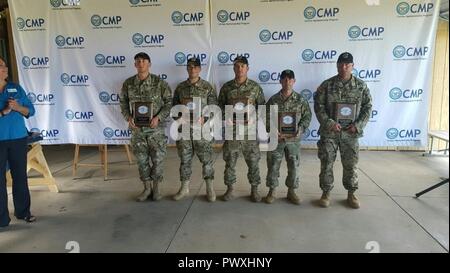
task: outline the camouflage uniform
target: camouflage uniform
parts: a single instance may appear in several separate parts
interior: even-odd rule
[[[189,181],[192,173],[192,159],[195,152],[203,166],[203,179],[208,180],[214,179],[214,170],[213,166],[214,160],[214,153],[212,147],[212,141],[203,140],[193,140],[192,131],[191,129],[191,140],[180,140],[176,142],[177,149],[181,162],[179,172],[180,170],[180,181]],[[182,98],[192,98],[196,97],[201,98],[202,109],[208,105],[217,105],[217,96],[215,91],[211,84],[201,78],[197,83],[192,84],[187,80],[179,84],[174,92],[173,105],[177,105],[182,104]]]
[[[285,182],[287,187],[295,189],[299,187],[299,176],[298,172],[300,151],[300,143],[302,134],[309,126],[311,119],[311,111],[308,102],[299,94],[294,91],[289,98],[284,98],[281,91],[271,97],[267,103],[267,117],[269,117],[270,105],[278,105],[278,112],[297,112],[296,119],[298,122],[299,133],[294,137],[283,140],[280,140],[276,149],[267,153],[267,164],[268,172],[266,182],[267,187],[271,188],[276,188],[278,185],[278,178],[280,175],[279,171],[282,159],[285,156],[287,163],[288,171],[288,175]],[[267,119],[267,128],[269,128],[270,119]]]
[[[225,185],[230,186],[236,182],[235,166],[239,155],[239,151],[242,151],[244,157],[248,168],[247,178],[252,186],[258,186],[260,182],[259,166],[260,154],[259,143],[255,140],[225,140],[223,148],[223,158],[226,163],[224,174]],[[219,96],[219,105],[221,108],[224,115],[225,113],[225,105],[232,105],[231,100],[234,98],[245,97],[253,102],[256,109],[258,105],[265,105],[265,100],[262,88],[254,80],[247,79],[246,82],[239,86],[234,80],[229,81],[222,86]],[[232,129],[236,132],[236,126]],[[245,130],[245,134],[248,134],[247,130]]]
[[[171,107],[172,99],[171,90],[167,83],[154,74],[150,74],[148,78],[142,81],[136,75],[127,79],[123,84],[122,90],[120,96],[121,113],[127,121],[132,115],[132,106],[134,102],[152,102],[154,116],[159,117],[160,122],[156,128],[144,127],[132,130],[131,144],[134,155],[136,155],[140,178],[143,182],[152,180],[158,183],[163,181],[163,167],[162,163],[166,155],[167,136],[164,131],[164,122],[169,115]],[[150,159],[152,163],[150,166]]]
[[[338,149],[340,150],[343,169],[343,182],[344,188],[350,192],[354,192],[358,187],[357,169],[356,168],[359,156],[359,147],[358,138],[363,136],[363,130],[369,119],[372,107],[372,99],[367,85],[362,81],[353,76],[345,83],[340,80],[337,75],[321,83],[314,96],[314,109],[320,125],[319,131],[320,135],[320,139],[317,144],[318,148],[318,156],[321,161],[320,184],[322,191],[327,193],[332,190],[334,178],[333,173],[333,165],[335,161]],[[338,133],[331,131],[330,128],[336,123],[335,118],[335,113],[336,103],[356,103],[356,119],[353,123],[358,131],[352,134],[344,130]]]

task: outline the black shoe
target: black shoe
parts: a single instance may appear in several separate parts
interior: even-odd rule
[[[23,220],[28,223],[31,223],[36,221],[38,219],[34,216],[32,215],[28,215],[30,216],[26,216],[25,218],[16,218],[22,220]]]

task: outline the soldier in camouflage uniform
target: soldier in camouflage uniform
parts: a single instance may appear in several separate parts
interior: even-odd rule
[[[233,189],[233,185],[236,181],[236,174],[235,166],[241,150],[248,167],[248,171],[247,176],[251,185],[251,200],[254,202],[260,202],[261,198],[258,192],[258,186],[260,182],[259,166],[260,154],[259,143],[255,140],[248,140],[248,128],[246,124],[244,134],[247,140],[225,140],[223,148],[223,158],[226,163],[224,174],[224,181],[227,186],[227,190],[223,197],[224,202],[234,199]],[[265,99],[262,88],[255,81],[248,79],[247,74],[249,69],[248,65],[248,61],[246,57],[240,56],[234,60],[234,67],[235,79],[227,82],[222,86],[219,95],[219,105],[225,114],[225,105],[233,105],[233,100],[237,98],[245,98],[257,109],[258,105],[265,105]],[[235,135],[238,127],[234,123],[233,129]],[[234,121],[226,120],[226,124],[230,124]]]
[[[297,134],[284,136],[279,133],[278,144],[276,149],[267,153],[267,164],[268,172],[266,182],[267,187],[270,189],[268,194],[265,199],[266,203],[270,204],[274,202],[276,198],[275,190],[278,185],[279,172],[282,159],[285,157],[287,162],[288,174],[285,183],[288,188],[287,199],[294,204],[300,204],[300,199],[295,191],[299,186],[299,178],[298,167],[299,169],[300,143],[302,134],[309,126],[311,119],[311,111],[308,102],[299,94],[292,89],[295,83],[295,73],[291,70],[285,70],[281,73],[280,82],[282,86],[282,90],[270,98],[266,105],[267,114],[266,117],[270,117],[270,105],[278,105],[278,113],[287,112],[296,112]],[[267,118],[266,124],[268,129],[273,119]]]
[[[348,192],[347,202],[351,208],[360,208],[360,203],[354,193],[358,188],[357,167],[359,148],[358,138],[363,136],[363,130],[369,119],[372,107],[372,100],[369,89],[365,83],[352,75],[353,65],[353,57],[350,53],[346,52],[340,55],[337,62],[338,75],[335,76],[323,82],[318,88],[314,96],[314,109],[320,125],[319,131],[320,135],[320,139],[318,142],[318,156],[321,161],[320,184],[323,193],[319,203],[322,207],[328,207],[330,203],[330,192],[333,187],[333,165],[335,161],[338,149],[340,150],[343,169],[343,183],[344,187]],[[337,106],[338,103],[352,104],[355,105],[355,119],[348,125],[342,125],[337,122],[338,111]],[[345,112],[341,111],[340,116]]]
[[[137,75],[128,78],[123,84],[120,96],[120,102],[122,115],[127,120],[132,131],[131,144],[133,152],[137,160],[140,178],[144,184],[144,191],[137,198],[138,201],[144,201],[151,196],[154,201],[161,199],[160,184],[163,179],[163,161],[166,155],[167,138],[164,131],[164,121],[169,115],[172,103],[172,99],[171,90],[168,84],[156,75],[150,73],[151,59],[146,53],[141,52],[135,55],[134,60],[137,71]],[[148,126],[138,127],[134,124],[133,114],[134,102],[151,102],[153,109],[153,117]]]
[[[189,194],[189,185],[192,172],[192,158],[196,153],[203,166],[203,178],[206,183],[207,200],[214,203],[216,196],[213,188],[214,170],[213,166],[214,160],[214,153],[212,147],[212,140],[193,140],[192,127],[192,122],[191,124],[190,140],[185,140],[181,139],[176,142],[177,150],[181,161],[179,170],[180,174],[181,186],[177,194],[173,198],[178,201]],[[190,58],[187,62],[188,79],[179,84],[175,90],[173,100],[173,105],[185,104],[190,102],[194,98],[201,98],[201,110],[208,105],[217,105],[217,96],[215,90],[210,83],[200,78],[201,66],[201,61],[197,58]],[[203,125],[205,121],[205,117],[200,117],[200,124]]]

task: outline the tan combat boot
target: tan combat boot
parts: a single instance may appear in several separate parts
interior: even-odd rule
[[[190,181],[188,179],[187,181],[183,181],[179,190],[173,197],[174,200],[177,201],[181,200],[181,199],[189,194],[189,185]]]
[[[216,200],[216,196],[215,192],[213,188],[213,181],[208,179],[207,181],[206,179],[206,190],[207,198],[209,202],[214,202]]]
[[[348,193],[347,202],[350,207],[355,209],[359,209],[360,207],[360,203],[358,199],[354,194],[354,193],[349,191]]]
[[[323,192],[323,193],[319,201],[319,205],[324,208],[329,207],[330,203],[330,196],[329,192]]]
[[[151,181],[145,181],[143,182],[144,186],[144,191],[137,197],[137,201],[139,202],[143,202],[143,201],[147,200],[147,199],[152,193],[152,188]]]
[[[276,192],[275,188],[270,188],[270,189],[265,199],[265,202],[268,204],[272,204],[276,199]]]
[[[157,201],[161,199],[162,197],[160,190],[160,187],[161,181],[154,181],[153,184],[153,192],[152,199],[153,201]]]
[[[223,197],[224,202],[225,201],[229,201],[234,199],[235,197],[233,193],[233,187],[232,185],[228,185],[227,191],[226,192]]]
[[[298,205],[300,205],[301,201],[301,200],[296,193],[294,188],[289,188],[288,191],[287,195],[287,199],[292,203]]]
[[[251,201],[254,202],[259,202],[261,201],[261,197],[258,192],[258,186],[252,186],[251,189]]]

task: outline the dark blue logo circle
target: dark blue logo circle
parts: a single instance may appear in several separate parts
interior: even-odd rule
[[[112,138],[114,135],[114,130],[112,128],[108,127],[106,127],[103,131],[104,136],[107,138]]]
[[[405,56],[406,52],[406,48],[404,46],[400,45],[396,46],[393,50],[393,54],[395,58],[401,58]]]
[[[217,15],[217,18],[219,22],[224,23],[228,21],[229,17],[229,16],[228,12],[224,10],[220,10]]]
[[[271,32],[269,30],[265,29],[263,30],[259,33],[259,37],[262,42],[266,42],[270,41],[271,37]]]
[[[306,128],[304,132],[303,133],[302,139],[305,140],[309,137],[311,133],[310,129]]]
[[[60,78],[63,83],[65,84],[69,84],[70,80],[70,76],[66,73],[63,73]]]
[[[60,47],[63,47],[64,46],[66,42],[65,41],[65,37],[61,35],[58,35],[55,39],[56,44]]]
[[[223,51],[219,53],[217,58],[219,62],[219,63],[224,64],[228,62],[230,58],[228,53]]]
[[[100,26],[101,24],[101,17],[98,15],[93,15],[91,18],[91,24],[96,27]]]
[[[404,2],[400,2],[397,6],[396,9],[397,13],[402,16],[406,15],[410,10],[410,5],[408,3]]]
[[[140,45],[144,42],[144,38],[142,34],[138,33],[136,33],[132,36],[132,40],[135,45]]]
[[[108,103],[110,100],[110,96],[108,92],[102,91],[104,92],[100,92],[99,95],[99,97],[100,101],[104,103]]]
[[[307,61],[311,61],[314,57],[314,53],[313,50],[309,49],[305,49],[302,53],[302,58],[303,60],[309,62]]]
[[[269,81],[270,79],[270,72],[269,72],[265,70],[260,72],[258,77],[259,77],[260,82],[263,82],[264,83]]]
[[[61,6],[62,2],[62,0],[50,0],[50,4],[55,8],[57,8]]]
[[[70,110],[66,110],[65,112],[65,116],[67,120],[73,120],[75,116],[74,112],[73,111],[69,109]]]
[[[97,65],[101,65],[100,66],[105,64],[106,60],[105,56],[102,54],[97,54],[95,57],[95,62]]]
[[[175,24],[180,24],[182,22],[183,18],[183,17],[182,13],[178,11],[174,11],[171,16],[172,20]]]
[[[400,88],[394,87],[396,88],[391,89],[389,93],[390,98],[394,100],[396,100],[402,97],[403,92]]]
[[[26,67],[28,68],[31,64],[31,60],[28,56],[24,56],[22,59],[22,64]]]
[[[23,29],[25,26],[25,21],[24,19],[19,17],[16,21],[18,29]]]
[[[313,95],[312,91],[308,89],[305,89],[301,91],[300,94],[308,101],[310,101]]]
[[[313,19],[316,15],[316,9],[314,7],[310,6],[310,7],[305,8],[304,13],[304,17],[309,20]]]
[[[386,135],[388,139],[393,139],[397,138],[399,133],[398,129],[394,128],[391,128],[387,130]]]
[[[355,26],[350,27],[348,31],[348,36],[353,39],[354,39],[358,38],[361,34],[361,29],[360,27],[355,25]]]
[[[179,52],[175,54],[175,60],[177,64],[184,64],[186,61],[186,55],[184,53],[180,52]]]
[[[140,0],[129,0],[130,4],[135,5],[139,4]]]
[[[29,93],[28,93],[27,97],[32,104],[34,104],[36,101],[37,97],[35,93],[31,92]]]

